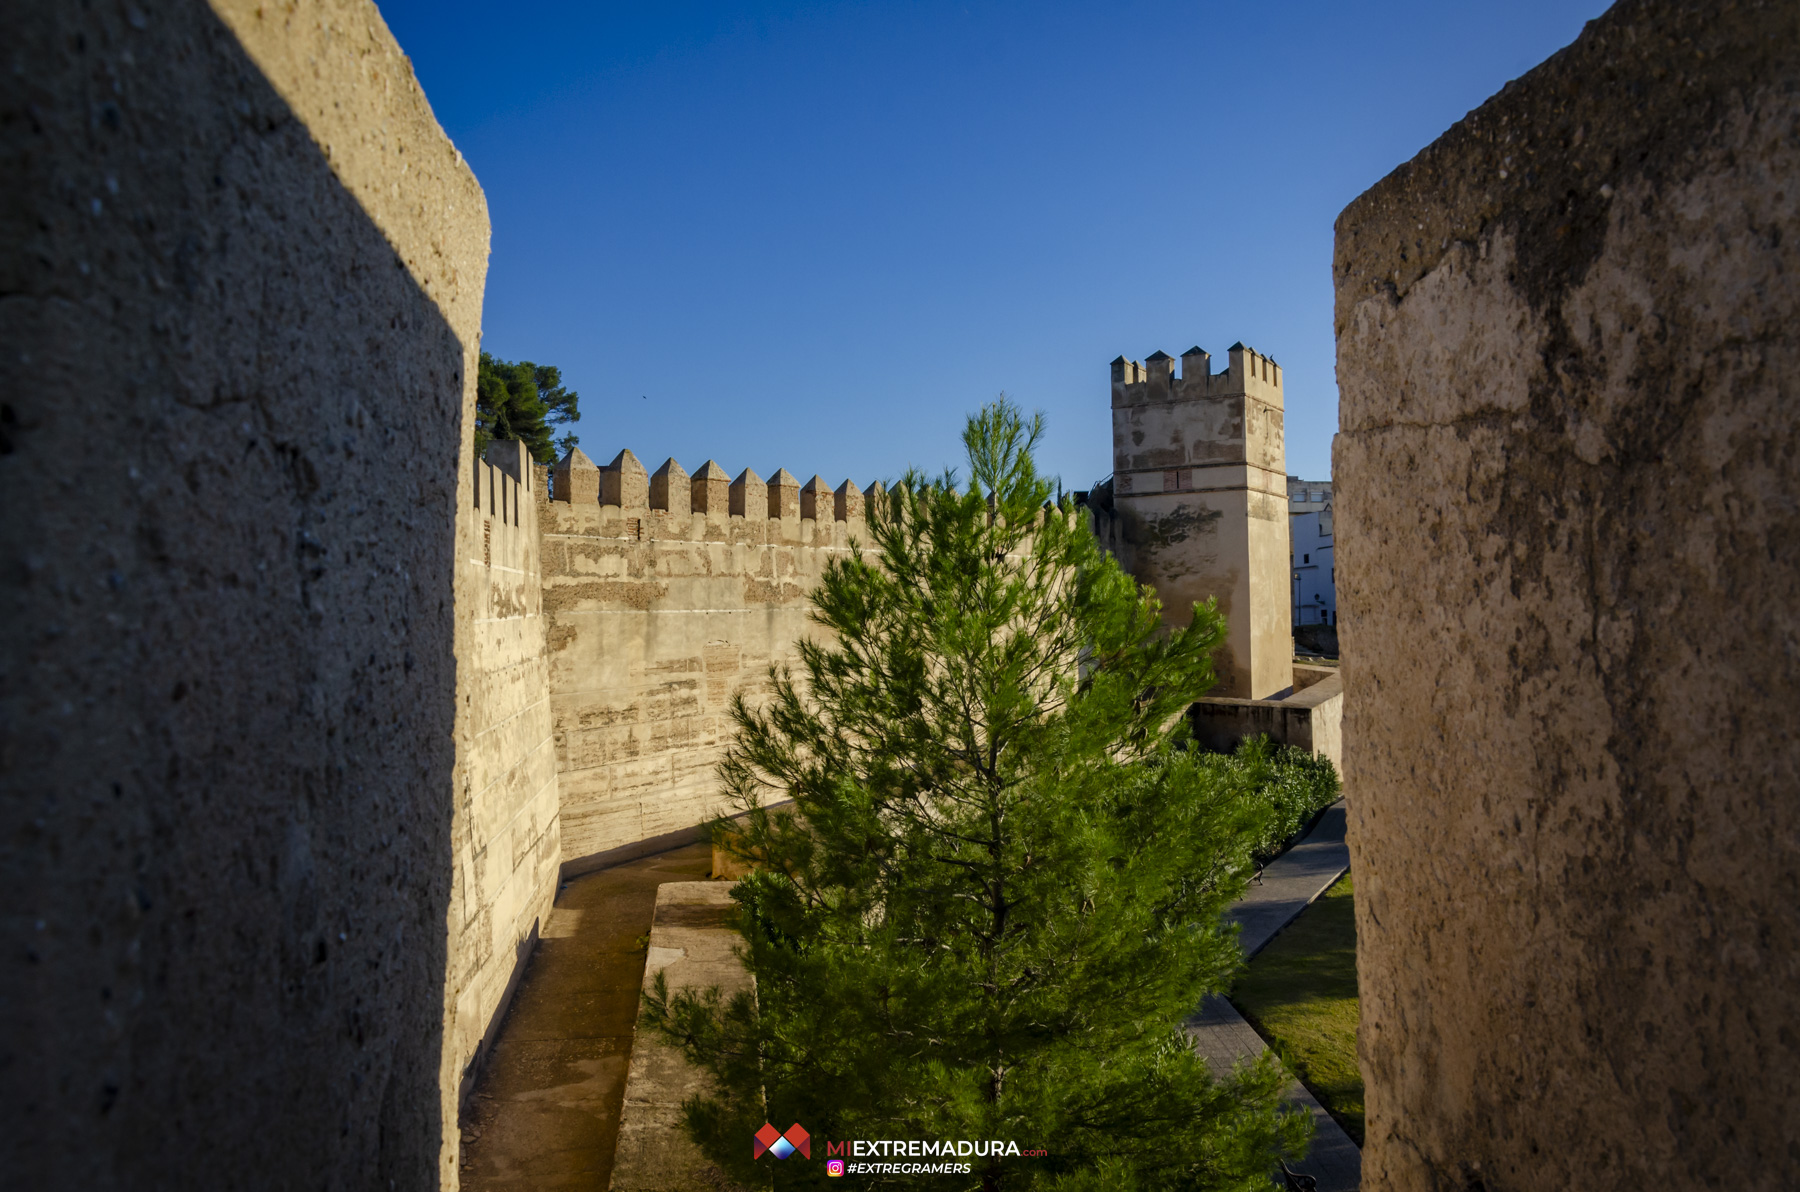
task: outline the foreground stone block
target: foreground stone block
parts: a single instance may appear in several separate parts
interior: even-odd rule
[[[88,5],[24,0],[6,13],[7,70],[0,77],[1,352],[10,378],[0,402],[0,595],[7,627],[0,650],[0,905],[6,909],[4,1184],[32,1188],[432,1188],[454,1185],[455,1073],[445,1082],[454,822],[459,745],[456,590],[459,558],[478,547],[467,441],[488,241],[486,203],[373,5],[359,0]]]
[[[1335,459],[1344,671],[1344,771],[1357,895],[1368,1189],[1792,1188],[1800,1177],[1800,1069],[1792,1060],[1800,1012],[1800,701],[1795,700],[1800,535],[1800,6],[1624,2],[1350,206],[1338,221],[1336,263],[1341,429]]]
[[[612,1192],[713,1192],[722,1186],[722,1177],[687,1137],[681,1107],[683,1101],[707,1090],[707,1078],[645,1024],[641,1014],[632,1045],[611,1186]],[[671,994],[681,989],[719,987],[727,997],[751,987],[751,979],[734,952],[742,937],[725,925],[733,904],[731,882],[676,882],[658,888],[655,916],[649,938],[643,990],[651,990],[658,972],[664,975]]]

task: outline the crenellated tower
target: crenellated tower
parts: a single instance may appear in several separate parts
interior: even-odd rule
[[[1228,638],[1215,657],[1219,681],[1213,695],[1260,699],[1280,694],[1293,684],[1282,382],[1280,366],[1239,342],[1229,349],[1226,371],[1212,374],[1209,354],[1196,346],[1182,355],[1179,376],[1173,358],[1158,350],[1141,364],[1121,357],[1111,362],[1114,466],[1110,510],[1096,507],[1096,524],[1110,548],[1135,578],[1159,591],[1167,624],[1185,624],[1192,604],[1213,596],[1228,622]]]

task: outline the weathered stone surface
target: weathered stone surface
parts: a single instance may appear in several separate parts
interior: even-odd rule
[[[747,469],[730,491],[734,502],[749,488],[751,517],[708,509],[678,515],[648,508],[542,503],[544,591],[565,872],[573,873],[697,837],[697,827],[724,807],[715,770],[731,734],[730,701],[740,693],[755,702],[767,692],[769,665],[793,662],[799,640],[823,632],[811,621],[809,596],[831,558],[848,556],[851,538],[867,538],[863,520],[813,518],[768,516],[756,502],[765,485]],[[690,489],[713,504],[724,487],[722,470],[710,460],[696,473]]]
[[[0,651],[0,903],[5,916],[4,1180],[9,1186],[75,1188],[436,1188],[453,1140],[454,1087],[442,1089],[457,703],[453,590],[471,496],[466,440],[489,228],[480,188],[441,130],[374,6],[351,0],[86,5],[27,0],[7,10],[8,68],[0,78],[0,351],[10,380],[0,398],[0,592],[9,628]]]
[[[677,461],[670,457],[650,478],[649,503],[652,508],[676,515],[685,515],[692,511],[692,483],[690,477]]]
[[[627,1071],[611,1185],[614,1192],[711,1192],[721,1186],[721,1176],[688,1138],[683,1123],[682,1101],[707,1091],[708,1079],[645,1023],[640,1013]],[[725,925],[733,905],[730,882],[671,882],[658,887],[655,918],[650,932],[643,978],[643,991],[649,992],[660,973],[670,990],[718,988],[727,999],[754,986],[736,952],[743,938]]]
[[[833,509],[836,520],[861,520],[864,515],[864,495],[851,480],[845,479],[833,493]]]
[[[766,515],[768,496],[768,489],[763,480],[751,469],[745,468],[729,486],[729,512],[733,516],[754,518]]]
[[[591,505],[600,503],[601,475],[599,467],[575,446],[568,451],[553,468],[552,483],[555,498],[558,502],[582,505]]]
[[[1089,501],[1097,535],[1125,569],[1159,595],[1168,627],[1187,626],[1195,604],[1213,598],[1227,623],[1227,638],[1214,654],[1219,696],[1265,699],[1292,686],[1290,558],[1284,457],[1282,376],[1273,360],[1237,343],[1229,351],[1226,372],[1211,374],[1208,354],[1195,347],[1182,356],[1183,374],[1174,376],[1174,360],[1159,350],[1142,365],[1120,358],[1112,362],[1113,476]]]
[[[691,512],[706,513],[712,518],[722,520],[730,514],[730,478],[717,463],[709,459],[693,476],[691,482]]]
[[[600,503],[607,505],[637,508],[648,506],[650,486],[648,473],[642,464],[628,448],[620,451],[611,464],[601,470],[600,480],[601,484]]]
[[[832,520],[835,516],[833,491],[820,475],[815,474],[800,490],[800,502],[799,515],[802,519],[825,520]]]
[[[795,477],[784,468],[778,468],[767,482],[768,517],[777,519],[796,518],[800,516],[799,484]]]
[[[1336,452],[1345,705],[1344,768],[1357,896],[1369,1189],[1790,1188],[1800,1179],[1800,1073],[1791,1060],[1800,1010],[1800,714],[1794,659],[1800,655],[1800,505],[1800,9],[1789,2],[1720,6],[1627,0],[1351,206],[1339,220],[1336,261],[1342,430]]]

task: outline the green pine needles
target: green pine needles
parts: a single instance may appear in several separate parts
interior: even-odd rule
[[[813,597],[815,619],[830,635],[801,647],[799,674],[777,671],[764,705],[734,704],[737,738],[720,770],[744,820],[715,825],[716,838],[759,866],[735,888],[754,997],[657,990],[647,1001],[662,1031],[713,1076],[717,1094],[688,1103],[688,1126],[723,1173],[749,1186],[823,1184],[825,1140],[1003,1140],[1043,1156],[969,1157],[970,1174],[859,1176],[867,1185],[988,1189],[1268,1189],[1276,1157],[1303,1155],[1311,1123],[1277,1101],[1285,1079],[1268,1060],[1215,1082],[1180,1030],[1205,993],[1225,990],[1241,962],[1234,936],[1218,928],[1218,914],[1238,896],[1271,818],[1268,800],[1186,745],[1185,709],[1214,682],[1210,656],[1224,629],[1209,603],[1179,633],[1159,633],[1159,604],[1099,548],[1083,514],[1035,473],[1031,453],[1043,427],[1003,398],[970,418],[964,438],[974,482],[910,474],[868,512],[870,543],[830,566]],[[802,1123],[815,1139],[813,1161],[751,1161],[751,1135],[765,1122]]]
[[[559,448],[565,454],[577,441],[578,436],[566,432],[559,440],[553,437],[557,428],[579,420],[579,395],[563,386],[559,368],[526,361],[504,361],[483,350],[479,358],[474,449],[475,458],[482,457],[490,441],[522,441],[533,459],[544,464],[555,462]]]

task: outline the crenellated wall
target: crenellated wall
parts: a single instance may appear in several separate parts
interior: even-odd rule
[[[460,1099],[466,1099],[481,1052],[498,1029],[505,1005],[553,903],[560,858],[556,764],[553,748],[539,560],[539,502],[532,497],[533,467],[522,443],[490,443],[485,458],[471,461],[471,526],[459,564],[466,607],[458,612],[470,635],[458,662],[464,714],[465,763],[460,769],[453,826],[452,951],[447,1049]]]
[[[1259,699],[1274,696],[1293,685],[1282,373],[1272,359],[1238,343],[1229,348],[1227,371],[1212,374],[1209,354],[1195,346],[1182,355],[1179,377],[1172,357],[1158,350],[1142,364],[1120,357],[1111,364],[1114,474],[1091,503],[1100,539],[1136,579],[1158,590],[1167,623],[1186,625],[1194,603],[1214,598],[1228,623],[1228,637],[1215,653],[1219,696]]]
[[[684,840],[720,806],[715,769],[731,730],[728,709],[733,694],[763,695],[770,663],[792,660],[797,641],[814,633],[808,597],[830,559],[847,556],[852,539],[864,537],[864,492],[847,481],[833,488],[816,475],[803,485],[781,468],[765,481],[749,468],[733,479],[710,459],[691,475],[670,459],[652,477],[629,450],[601,469],[577,449],[555,466],[551,498],[540,505],[545,618],[561,807],[564,872],[576,872]]]

